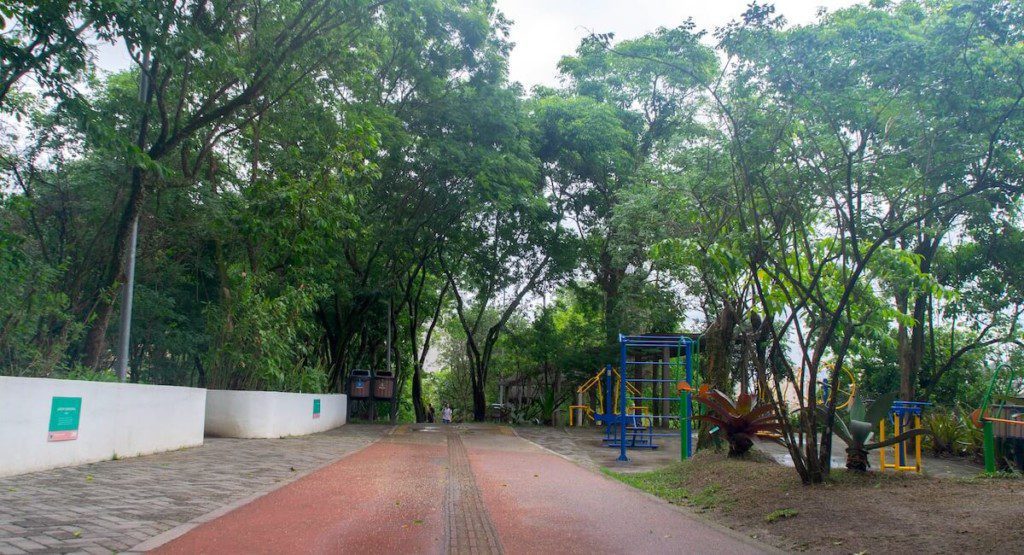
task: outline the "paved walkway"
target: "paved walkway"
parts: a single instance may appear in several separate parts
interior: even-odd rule
[[[144,541],[218,509],[272,489],[367,445],[384,434],[390,427],[357,425],[343,427],[333,431],[304,437],[268,440],[245,440],[208,438],[203,446],[179,451],[0,478],[0,555],[18,555],[28,552],[67,552],[108,553],[128,550]]]
[[[510,428],[484,425],[446,427],[409,425],[360,451],[196,528],[155,550],[159,553],[504,553],[717,553],[758,553],[770,549],[706,521],[693,514],[584,468],[518,437]]]
[[[523,437],[571,459],[584,466],[595,469],[605,467],[624,473],[640,472],[657,469],[680,459],[680,440],[676,438],[659,438],[660,449],[654,450],[629,450],[631,462],[624,464],[617,461],[619,450],[606,447],[602,444],[603,430],[596,427],[562,428],[534,426],[517,428],[517,433]],[[984,469],[964,458],[937,458],[925,455],[922,462],[924,473],[933,477],[958,479],[975,477]],[[781,464],[792,466],[792,460],[786,448],[776,443],[768,441],[759,441],[755,445],[756,449],[772,457]],[[843,469],[846,462],[845,445],[838,437],[834,439],[832,455],[833,468]],[[878,450],[870,452],[872,469],[877,470],[879,466]]]

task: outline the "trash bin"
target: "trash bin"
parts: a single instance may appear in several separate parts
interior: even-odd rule
[[[373,392],[373,398],[380,400],[391,400],[394,394],[394,383],[395,379],[393,373],[386,371],[377,371],[374,377]]]
[[[370,370],[355,369],[351,371],[349,379],[349,395],[351,399],[365,399],[370,397],[372,377]]]

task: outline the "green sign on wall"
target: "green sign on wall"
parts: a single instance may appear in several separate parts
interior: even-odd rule
[[[82,397],[52,397],[49,425],[48,442],[77,440],[81,411]]]
[[[313,418],[316,419],[320,418],[321,412],[321,403],[320,399],[313,399]]]

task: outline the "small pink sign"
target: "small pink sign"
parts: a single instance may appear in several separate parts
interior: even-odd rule
[[[64,431],[48,432],[48,441],[50,442],[67,441],[76,440],[78,436],[78,430],[72,430],[70,431]]]

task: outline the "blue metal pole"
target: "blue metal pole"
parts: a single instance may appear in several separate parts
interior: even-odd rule
[[[686,391],[684,398],[686,416],[685,421],[685,455],[688,460],[692,455],[692,411],[691,392]],[[686,344],[686,380],[688,384],[693,384],[692,353],[692,343],[688,341]]]
[[[612,415],[614,411],[614,396],[612,376],[612,364],[606,364],[605,369],[605,388],[603,393],[604,397],[602,401],[604,416],[604,423],[606,427],[606,439],[611,440]]]
[[[628,375],[627,356],[627,345],[624,337],[620,336],[620,412],[619,416],[620,436],[620,452],[619,461],[628,462],[626,442],[627,431],[626,430],[627,420],[626,416],[627,394],[627,379]]]

